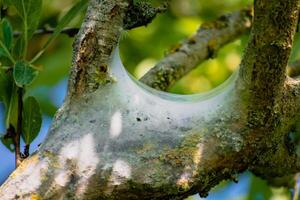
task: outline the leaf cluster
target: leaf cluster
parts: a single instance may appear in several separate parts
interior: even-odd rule
[[[10,21],[10,16],[1,15],[0,24],[0,102],[3,103],[5,111],[5,119],[6,133],[2,133],[0,137],[1,141],[9,150],[13,151],[17,148],[14,139],[16,136],[23,139],[28,148],[34,139],[38,136],[42,122],[42,115],[39,103],[36,97],[28,95],[28,86],[38,77],[42,70],[37,63],[40,57],[63,30],[79,13],[86,9],[88,0],[80,0],[61,18],[53,32],[38,52],[33,56],[29,56],[27,51],[31,44],[33,38],[40,25],[43,0],[1,0],[0,5],[1,11],[10,8],[15,10],[21,23],[21,34],[14,34],[19,27],[13,27]]]

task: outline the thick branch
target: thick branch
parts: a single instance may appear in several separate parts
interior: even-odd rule
[[[89,13],[86,17],[94,23],[85,22],[76,43],[73,71],[69,87],[69,94],[72,98],[67,101],[56,116],[46,140],[37,152],[26,160],[21,165],[0,188],[0,195],[3,200],[19,199],[110,199],[135,200],[181,199],[197,192],[204,197],[211,188],[224,179],[233,179],[234,175],[248,169],[265,178],[286,175],[299,171],[300,165],[296,153],[287,137],[299,115],[299,85],[298,80],[286,78],[284,73],[297,20],[299,0],[255,0],[254,27],[238,79],[233,76],[223,88],[204,96],[180,96],[167,94],[137,85],[128,75],[122,64],[117,51],[115,51],[110,62],[107,62],[115,43],[119,39],[110,37],[118,37],[123,17],[115,17],[112,13],[120,15],[125,12],[116,12],[127,10],[121,0],[92,0],[88,12],[95,13],[99,7],[102,18],[93,18]],[[98,65],[102,73],[95,82],[93,75]],[[110,82],[112,73],[116,81]],[[112,35],[107,35],[108,31],[113,31]],[[86,94],[84,98],[79,97],[80,94]],[[184,57],[184,52],[177,52]],[[88,94],[86,90],[94,92]],[[106,21],[111,18],[110,24]]]
[[[281,0],[277,1],[263,0],[256,0],[254,7],[254,20],[249,42],[242,60],[238,84],[243,98],[246,99],[248,126],[253,129],[249,137],[256,137],[266,144],[261,147],[261,152],[258,156],[252,168],[252,171],[267,179],[276,176],[283,176],[287,171],[295,173],[299,170],[299,159],[295,151],[286,144],[286,139],[288,135],[298,118],[300,97],[297,93],[297,87],[292,79],[288,79],[286,73],[286,68],[290,54],[297,25],[299,9],[299,0]],[[273,155],[264,156],[265,152],[273,151]]]
[[[249,43],[242,60],[240,74],[240,80],[246,84],[245,91],[251,91],[251,104],[259,110],[263,110],[268,106],[272,111],[277,101],[283,96],[284,83],[286,79],[286,68],[291,50],[294,36],[297,26],[298,18],[299,0],[283,0],[277,1],[259,0],[255,2],[255,15]]]
[[[119,0],[113,1],[105,0],[101,1],[97,0],[91,0],[87,12],[86,16],[74,45],[74,51],[72,65],[72,69],[69,81],[69,97],[81,95],[96,90],[99,86],[109,82],[113,82],[113,78],[110,76],[108,63],[112,51],[116,45],[123,26],[123,19],[127,11],[129,4],[127,0]]]
[[[123,29],[130,29],[150,23],[157,13],[163,12],[166,9],[164,5],[154,9],[150,4],[146,3],[133,4],[133,2],[129,0],[104,1],[92,0],[89,5],[88,11],[75,43],[74,46],[74,53],[72,65],[71,77],[69,80],[69,97],[74,95],[76,96],[95,91],[100,86],[114,81],[113,77],[110,75],[108,63],[112,52],[118,41],[120,33]]]
[[[165,91],[173,85],[174,83],[185,75],[199,64],[209,58],[213,57],[221,47],[234,40],[251,27],[251,9],[249,8],[226,15],[213,22],[206,23],[201,26],[195,35],[183,42],[175,49],[174,49],[163,59],[145,75],[141,79],[142,82],[156,89]]]

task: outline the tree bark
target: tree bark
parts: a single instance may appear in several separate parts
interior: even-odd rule
[[[46,140],[38,151],[23,162],[0,188],[1,199],[123,199],[181,199],[196,193],[206,196],[211,188],[226,179],[234,179],[235,175],[249,169],[261,177],[268,179],[298,172],[300,168],[299,158],[294,147],[295,143],[288,138],[299,118],[300,102],[300,92],[299,79],[293,79],[286,76],[286,68],[298,20],[299,0],[256,0],[254,7],[254,20],[250,39],[239,70],[224,85],[205,95],[173,95],[157,91],[135,81],[128,75],[119,58],[117,44],[126,14],[130,8],[131,1],[113,0],[91,0],[86,17],[75,43],[74,50],[73,65],[69,83],[68,96],[55,118]]]

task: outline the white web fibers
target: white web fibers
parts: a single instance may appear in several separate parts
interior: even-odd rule
[[[126,105],[140,108],[143,113],[153,113],[158,118],[164,118],[171,117],[176,119],[179,121],[188,118],[194,117],[198,118],[207,117],[226,102],[228,91],[233,89],[233,83],[236,78],[236,73],[231,76],[228,80],[218,87],[206,93],[189,95],[181,95],[164,92],[153,89],[146,85],[134,79],[126,70],[121,61],[118,48],[117,47],[113,54],[111,65],[110,65],[113,76],[116,77],[117,83],[116,91],[117,89],[119,94],[125,94],[128,104]]]
[[[116,81],[102,86],[95,92],[86,98],[81,102],[72,106],[72,110],[66,114],[64,120],[60,119],[60,124],[54,124],[45,144],[42,148],[54,152],[60,152],[60,157],[64,160],[71,160],[76,163],[77,168],[75,171],[79,174],[85,174],[84,178],[79,180],[79,193],[83,193],[85,183],[100,167],[101,171],[113,171],[108,179],[114,185],[120,185],[124,180],[132,178],[133,170],[143,170],[145,177],[149,174],[157,173],[147,166],[138,154],[138,150],[148,145],[149,149],[143,153],[143,157],[148,156],[156,155],[165,148],[175,148],[186,135],[203,131],[203,124],[216,116],[225,104],[232,99],[231,95],[234,87],[234,83],[236,75],[232,75],[227,81],[217,88],[205,94],[185,95],[172,94],[155,90],[135,80],[128,74],[121,61],[118,47],[114,52],[109,66],[111,75]],[[195,164],[199,163],[202,150],[199,145],[199,153],[195,155]],[[60,179],[64,176],[58,174],[57,181],[64,186],[65,181]],[[71,147],[73,154],[69,156]],[[183,176],[184,181],[187,176]],[[66,149],[68,145],[72,146]]]

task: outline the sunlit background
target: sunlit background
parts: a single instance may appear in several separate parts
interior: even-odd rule
[[[223,14],[247,6],[253,2],[250,0],[172,0],[170,4],[170,9],[164,14],[160,15],[150,24],[146,27],[139,28],[129,31],[123,33],[120,46],[123,63],[127,68],[130,73],[139,78],[144,74],[171,49],[182,40],[187,37],[193,35],[201,23],[208,20],[212,20]],[[65,35],[60,35],[58,39],[54,42],[48,50],[38,61],[39,67],[42,69],[39,76],[30,86],[27,92],[37,98],[40,104],[43,114],[43,123],[42,128],[38,137],[31,145],[31,151],[37,148],[44,139],[54,114],[63,101],[66,92],[67,78],[71,61],[72,45],[73,39]],[[248,38],[248,32],[245,35],[220,50],[214,59],[209,60],[200,65],[171,88],[169,92],[183,94],[187,94],[203,92],[210,90],[220,84],[229,77],[234,70],[236,70],[240,62],[242,53]],[[254,176],[247,172],[239,176],[239,183],[227,182],[223,182],[212,191],[207,199],[212,200],[218,199],[251,200],[262,200],[266,199],[279,200],[291,199],[291,192],[286,189],[277,189],[268,187],[264,181]],[[40,26],[44,26],[55,27],[58,21],[63,15],[76,1],[70,0],[43,0],[43,15]],[[0,184],[4,181],[14,168],[14,155],[0,143]],[[30,55],[34,55],[41,47],[47,39],[48,35],[34,37],[30,43]],[[17,28],[19,23],[14,10],[10,9],[8,12],[9,18],[13,26]],[[295,59],[300,57],[299,51],[300,45],[299,39],[297,39],[291,59]],[[83,14],[77,16],[68,27],[79,27],[83,18]],[[0,103],[0,121],[3,122],[3,108]],[[0,134],[5,132],[3,124],[0,122]],[[156,5],[163,1],[153,0],[152,3]],[[189,199],[201,199],[197,196],[194,196]]]

